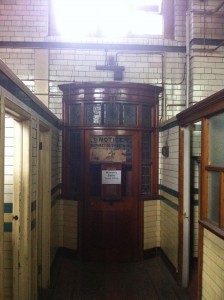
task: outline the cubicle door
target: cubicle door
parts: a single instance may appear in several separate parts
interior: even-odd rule
[[[85,135],[84,191],[83,215],[82,222],[83,228],[82,251],[84,259],[102,261],[131,261],[140,259],[142,251],[141,239],[142,229],[141,220],[142,210],[141,203],[139,199],[139,164],[138,133],[133,131],[117,130],[86,130]]]

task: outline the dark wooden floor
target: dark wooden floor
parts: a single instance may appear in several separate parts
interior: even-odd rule
[[[160,257],[148,259],[141,262],[125,263],[110,263],[110,264],[90,262],[81,262],[71,258],[59,257],[56,262],[52,270],[51,288],[40,292],[39,295],[39,300],[127,300],[150,300],[164,299],[169,300],[181,299],[186,300],[190,298],[188,291],[179,287],[163,263]]]

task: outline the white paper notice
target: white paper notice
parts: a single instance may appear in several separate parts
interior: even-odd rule
[[[121,170],[102,170],[102,184],[121,184]]]

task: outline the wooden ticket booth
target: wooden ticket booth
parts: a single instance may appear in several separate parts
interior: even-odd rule
[[[163,88],[146,84],[139,84],[111,82],[95,83],[96,82],[80,83],[75,83],[64,84],[59,86],[63,93],[63,120],[64,124],[63,137],[63,198],[78,201],[79,213],[79,253],[83,259],[99,261],[132,261],[141,259],[143,255],[143,210],[144,200],[155,199],[158,193],[158,161],[157,157],[158,147],[158,97]]]

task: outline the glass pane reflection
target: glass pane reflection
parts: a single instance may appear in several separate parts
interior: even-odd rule
[[[209,119],[209,136],[208,141],[209,139],[209,164],[215,166],[224,167],[224,129],[223,131],[224,125],[224,113],[214,116]]]
[[[207,214],[208,219],[218,224],[219,220],[219,200],[220,180],[220,173],[216,172],[209,172],[208,175],[208,216]]]

